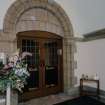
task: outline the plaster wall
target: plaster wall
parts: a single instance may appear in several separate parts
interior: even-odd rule
[[[78,79],[78,83],[75,85],[78,86],[79,84],[79,80],[82,74],[85,74],[89,76],[95,75],[97,72],[98,77],[99,75],[100,83],[100,88],[105,91],[105,39],[99,39],[101,40],[97,40],[86,42],[78,42],[77,45],[77,53],[75,55],[75,59],[77,59],[77,69],[75,71],[75,77],[76,75]],[[94,86],[93,84],[92,86]]]

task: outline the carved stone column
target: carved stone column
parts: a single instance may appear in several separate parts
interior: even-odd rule
[[[73,87],[74,83],[73,85],[74,75],[74,68],[73,70],[74,66],[73,68],[74,58],[73,47],[73,43],[69,38],[65,38],[63,42],[63,55],[64,69],[64,91],[68,93],[69,89]]]

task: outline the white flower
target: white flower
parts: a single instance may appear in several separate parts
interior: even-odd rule
[[[20,76],[21,77],[25,75],[29,76],[29,74],[27,70],[27,68],[21,68],[17,69],[18,68],[14,69],[16,75]]]
[[[5,70],[9,69],[7,76],[6,74],[7,78],[6,79],[10,81],[12,81],[10,82],[14,84],[11,84],[13,88],[18,89],[20,92],[23,87],[24,89],[24,85],[26,82],[26,78],[30,75],[27,69],[27,64],[24,64],[24,63],[23,59],[27,56],[32,56],[32,54],[28,52],[26,52],[20,53],[20,50],[19,49],[13,54],[12,55],[9,59],[9,60],[8,64],[4,66],[4,69],[7,69]],[[8,75],[9,74],[11,75]]]
[[[17,55],[15,55],[9,58],[9,62],[12,62],[15,66],[18,60],[19,60],[19,56]]]
[[[16,87],[19,91],[23,91],[20,89],[24,88],[24,85],[22,81],[21,80],[17,80],[16,83]]]
[[[32,53],[28,52],[23,52],[21,55],[21,59],[23,59],[27,56],[32,56]]]
[[[15,74],[19,76],[23,76],[23,69],[21,68],[22,69],[17,69],[15,70]]]

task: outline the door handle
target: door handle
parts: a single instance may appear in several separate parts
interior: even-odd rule
[[[45,65],[45,64],[44,60],[41,60],[40,63],[40,67],[44,67]]]

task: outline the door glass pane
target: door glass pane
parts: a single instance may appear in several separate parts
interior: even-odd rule
[[[56,86],[58,83],[58,61],[57,46],[57,42],[55,41],[48,41],[44,44],[45,48],[45,81],[46,87]]]
[[[23,39],[22,42],[22,52],[26,52],[24,51],[29,52],[33,53],[32,54],[32,57],[28,56],[26,57],[25,61],[28,65],[28,69],[30,73],[30,77],[27,79],[27,83],[28,83],[26,87],[25,86],[26,91],[28,89],[29,90],[30,89],[34,89],[39,87],[39,42],[35,41],[36,40]]]

